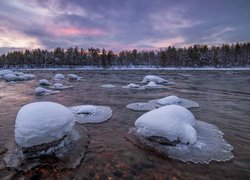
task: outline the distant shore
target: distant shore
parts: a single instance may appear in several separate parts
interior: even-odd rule
[[[0,70],[8,69],[13,70],[23,71],[24,70],[34,71],[36,70],[53,71],[74,70],[78,71],[85,70],[98,70],[102,71],[108,70],[106,71],[119,70],[127,71],[134,70],[157,70],[176,71],[180,70],[187,71],[231,71],[246,71],[250,70],[250,66],[244,67],[232,67],[228,68],[222,67],[149,67],[143,66],[123,67],[112,67],[106,68],[90,66],[86,66],[82,67],[52,67],[46,68],[48,67],[40,68],[0,68]]]

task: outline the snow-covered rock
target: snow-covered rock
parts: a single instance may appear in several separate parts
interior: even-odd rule
[[[10,81],[17,81],[18,80],[18,76],[17,76],[14,74],[4,74],[3,77],[4,80],[9,82]]]
[[[2,76],[6,74],[14,74],[13,71],[9,70],[0,70],[0,76]]]
[[[141,86],[137,84],[131,83],[126,86],[122,86],[122,88],[129,89],[139,89]]]
[[[36,77],[32,74],[24,74],[21,76],[23,76],[28,80],[36,79],[34,78]]]
[[[54,85],[50,87],[51,89],[60,90],[71,88],[73,88],[73,86],[70,86],[64,85],[61,83],[55,83]]]
[[[176,105],[171,105],[167,106],[164,106],[154,110],[148,112],[139,117],[135,122],[135,126],[137,127],[137,132],[143,136],[148,137],[152,136],[163,137],[170,141],[179,141],[184,144],[194,144],[196,141],[196,131],[193,127],[195,124],[195,119],[193,115],[190,111],[183,107]]]
[[[101,85],[101,87],[106,88],[112,88],[117,87],[115,85],[111,84],[103,84],[105,85]]]
[[[63,74],[56,74],[54,77],[54,79],[58,80],[62,80],[66,78],[65,77]]]
[[[156,84],[154,81],[150,81],[146,86],[142,86],[146,89],[162,89],[167,88],[165,86]]]
[[[68,74],[68,79],[71,80],[80,80],[82,78],[74,74]]]
[[[38,96],[45,95],[56,94],[60,92],[61,91],[55,91],[46,89],[41,87],[37,87],[34,91],[34,94]]]
[[[15,71],[14,74],[18,76],[21,76],[25,74],[23,72],[19,72]]]
[[[190,108],[199,107],[199,105],[198,103],[191,100],[186,99],[177,97],[178,96],[166,96],[168,97],[163,97],[165,98],[151,100],[147,102],[139,102],[128,104],[126,107],[129,109],[137,111],[149,111],[163,106],[170,105],[178,105],[186,108]]]
[[[173,96],[168,96],[164,98],[159,99],[157,102],[158,103],[161,105],[166,105],[177,104],[181,102],[181,99],[179,97],[175,96],[171,95]]]
[[[31,103],[24,106],[20,109],[18,113],[16,118],[15,129],[15,140],[18,145],[22,147],[26,148],[52,142],[61,139],[71,131],[73,126],[75,122],[75,118],[72,112],[66,107],[60,104],[51,102],[34,102],[36,103]]]
[[[83,105],[82,105],[80,106],[76,106],[70,107],[70,110],[74,113],[76,118],[76,122],[81,123],[99,123],[108,120],[112,115],[112,110],[110,107],[104,106]]]
[[[50,85],[49,81],[46,79],[43,79],[39,80],[39,85],[43,85],[48,86]]]
[[[149,83],[147,82],[153,81],[153,82],[161,84],[162,83],[167,83],[168,81],[158,76],[152,75],[148,75],[144,77],[142,82],[145,83]]]

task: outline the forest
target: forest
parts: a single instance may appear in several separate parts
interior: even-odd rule
[[[1,55],[0,60],[0,68],[23,67],[33,68],[37,67],[42,68],[58,67],[93,66],[107,68],[114,66],[121,67],[138,66],[161,67],[235,67],[242,67],[250,65],[250,42],[246,43],[226,44],[218,46],[195,45],[185,48],[176,48],[170,45],[168,48],[156,50],[123,50],[119,52],[114,52],[110,50],[94,48],[93,47],[86,49],[76,47],[65,49],[58,47],[51,51],[38,49],[30,50],[7,52],[9,53]]]

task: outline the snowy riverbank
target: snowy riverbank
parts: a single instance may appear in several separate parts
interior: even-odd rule
[[[178,70],[191,71],[233,71],[248,71],[250,70],[250,66],[244,67],[233,67],[229,68],[219,67],[221,68],[215,67],[157,67],[139,66],[121,67],[117,67],[117,66],[106,68],[91,66],[86,66],[82,67],[63,67],[45,68],[10,68],[8,69],[15,70],[21,70],[19,71],[27,70],[31,71],[36,70],[54,71],[70,70],[74,70],[78,71],[85,70],[122,70],[126,71],[133,70],[164,70],[169,71],[173,70],[174,71]]]

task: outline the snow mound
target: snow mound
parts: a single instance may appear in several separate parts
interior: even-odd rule
[[[70,86],[64,85],[61,83],[55,83],[54,85],[49,88],[57,90],[62,90],[66,89],[73,88],[73,86]]]
[[[144,77],[142,83],[147,83],[151,81],[152,81],[158,84],[174,84],[174,82],[169,82],[169,81],[162,78],[158,76],[152,75],[148,75]]]
[[[38,96],[44,95],[48,95],[55,94],[59,93],[61,91],[55,91],[46,89],[41,87],[37,87],[34,91],[34,94]]]
[[[178,105],[186,108],[190,108],[199,107],[199,104],[191,100],[186,99],[177,97],[178,96],[166,96],[168,97],[163,97],[165,98],[151,100],[147,102],[140,102],[128,104],[126,107],[129,109],[137,111],[149,111],[163,106],[170,105]]]
[[[55,80],[61,80],[65,79],[65,76],[62,74],[56,74],[54,77]]]
[[[131,83],[126,86],[122,86],[122,88],[129,89],[134,89],[141,90],[145,90],[145,87],[139,85],[137,84]]]
[[[68,79],[71,80],[80,80],[82,78],[74,74],[68,74]]]
[[[156,84],[154,81],[150,81],[146,86],[143,87],[146,89],[162,89],[167,88],[165,86]]]
[[[137,127],[137,133],[141,134],[143,136],[148,137],[152,136],[163,137],[172,142],[173,141],[179,141],[184,144],[194,144],[196,141],[196,132],[194,128],[193,127],[195,124],[195,119],[193,115],[190,111],[183,107],[176,105],[168,105],[170,106],[165,106],[148,112],[139,117],[135,122],[135,126]]]
[[[32,74],[24,74],[21,76],[23,76],[27,79],[25,80],[30,80],[35,79],[35,76]]]
[[[2,76],[6,74],[14,74],[13,71],[9,70],[0,70],[0,76]]]
[[[35,78],[35,76],[31,74],[24,74],[20,72],[21,73],[14,73],[16,74],[12,73],[8,73],[3,75],[3,79],[6,79],[4,80],[8,82],[11,81],[20,81],[31,80]]]
[[[134,134],[136,138],[143,144],[160,153],[167,156],[186,162],[202,163],[207,164],[213,161],[218,161],[218,162],[231,160],[234,156],[232,152],[233,148],[228,142],[224,140],[223,136],[223,132],[220,131],[215,125],[207,123],[202,121],[196,120],[194,128],[197,133],[197,139],[195,143],[186,145],[180,143],[176,145],[168,145],[151,140],[142,136],[137,132],[136,128],[131,128],[129,134]],[[128,139],[133,140],[134,139]]]
[[[24,106],[20,109],[18,113],[16,118],[15,129],[15,140],[18,145],[24,148],[26,148],[34,146],[52,142],[60,139],[64,137],[67,133],[71,131],[73,126],[75,122],[74,114],[66,107],[60,104],[51,102],[34,102],[36,103],[31,103]]]
[[[46,79],[43,79],[39,80],[39,85],[43,85],[48,86],[50,85],[49,81]]]
[[[15,71],[14,74],[18,76],[23,76],[25,74],[23,72],[19,72]]]
[[[80,106],[76,106],[70,107],[70,110],[74,113],[76,118],[76,122],[81,123],[99,123],[108,120],[112,115],[112,110],[110,107],[104,106],[83,105],[82,105]]]
[[[159,99],[157,102],[158,103],[161,105],[166,105],[177,104],[181,102],[181,99],[179,97],[175,96],[167,96],[167,97]]]
[[[4,80],[9,82],[10,81],[17,81],[18,80],[18,76],[17,76],[14,74],[4,74],[3,77]]]
[[[117,86],[110,84],[103,84],[105,85],[101,85],[101,87],[106,88],[113,88]]]
[[[155,104],[143,102],[139,102],[135,103],[132,103],[127,105],[126,107],[129,109],[136,111],[149,111],[155,109],[156,109],[156,108]]]

